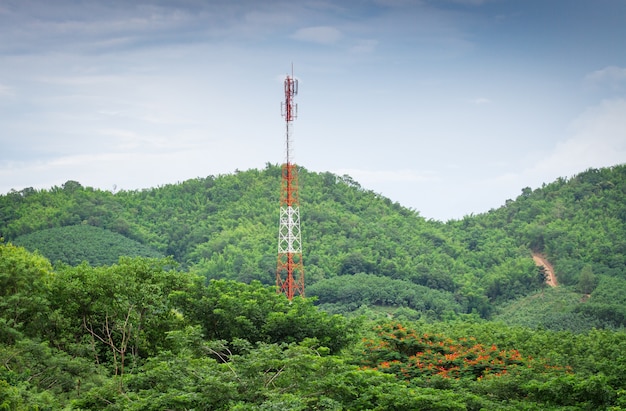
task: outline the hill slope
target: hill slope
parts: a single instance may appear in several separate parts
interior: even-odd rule
[[[584,274],[588,294],[603,277],[623,278],[626,258],[626,166],[598,170],[588,170],[570,179],[560,179],[535,190],[526,187],[517,199],[507,201],[505,206],[487,213],[444,223],[424,219],[419,214],[373,192],[363,189],[351,177],[300,170],[302,226],[307,283],[313,295],[338,281],[347,291],[351,307],[382,304],[392,306],[406,305],[408,300],[383,298],[348,287],[358,273],[389,279],[391,288],[407,283],[405,289],[436,290],[423,298],[439,303],[433,312],[475,312],[487,318],[496,305],[535,292],[544,284],[542,274],[531,258],[531,251],[543,252],[554,265],[559,283],[578,288]],[[9,240],[45,229],[75,225],[90,225],[115,232],[175,258],[184,266],[208,278],[224,278],[247,282],[258,280],[265,284],[273,284],[276,260],[278,201],[281,174],[279,166],[268,164],[265,169],[195,179],[151,189],[113,193],[83,187],[74,180],[48,190],[27,189],[0,197],[0,235]]]
[[[590,169],[570,178],[560,178],[535,190],[524,188],[521,195],[514,201],[508,200],[506,205],[498,209],[472,219],[471,224],[479,224],[489,230],[503,230],[507,235],[516,237],[520,243],[538,252],[542,252],[554,266],[559,282],[566,285],[573,285],[578,282],[580,273],[585,265],[592,265],[595,273],[626,278],[626,206],[626,166],[621,165],[608,168]]]
[[[92,266],[111,265],[117,262],[121,256],[142,257],[151,257],[155,258],[164,257],[164,255],[138,242],[125,237],[121,235],[102,228],[86,225],[76,225],[46,229],[17,237],[13,242],[31,251],[38,250],[52,262],[60,261],[67,264],[76,265],[86,261]]]
[[[98,267],[61,265],[54,267],[43,257],[11,244],[0,244],[0,392],[3,408],[11,410],[33,409],[128,410],[150,409],[275,410],[343,409],[416,410],[614,410],[626,408],[624,368],[626,333],[595,330],[578,334],[513,327],[486,321],[452,319],[434,323],[389,319],[372,322],[331,315],[314,307],[311,299],[297,298],[291,301],[262,284],[217,280],[206,284],[203,278],[175,269],[171,259],[121,258],[117,264]],[[385,277],[369,276],[380,285]],[[353,276],[367,282],[364,273]]]

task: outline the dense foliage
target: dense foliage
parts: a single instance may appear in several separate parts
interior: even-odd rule
[[[593,303],[580,308],[575,305],[551,324],[558,329],[576,329],[582,322],[593,326],[624,327],[620,300],[609,298],[606,284],[626,278],[624,267],[626,263],[626,166],[590,170],[570,178],[563,178],[537,189],[523,188],[521,196],[488,213],[443,223],[422,218],[415,210],[408,210],[371,191],[364,190],[351,177],[300,170],[302,217],[307,285],[327,309],[342,314],[368,305],[415,311],[413,319],[428,311],[427,317],[440,318],[445,312],[474,312],[487,319],[495,314],[494,307],[540,291],[544,277],[531,260],[531,251],[545,254],[555,267],[560,284],[592,297]],[[129,250],[123,255],[170,255],[183,266],[209,279],[230,279],[248,283],[255,280],[272,285],[276,264],[277,208],[281,167],[268,164],[264,170],[251,170],[230,175],[211,176],[146,190],[111,192],[86,188],[73,180],[49,190],[22,189],[0,196],[0,236],[56,260],[75,265],[84,260],[94,265],[114,263],[120,255],[117,244]],[[329,302],[332,287],[345,290]],[[376,291],[363,291],[363,282],[372,284]]]
[[[549,317],[541,325],[556,329],[589,329],[593,327],[620,328],[626,326],[624,311],[624,289],[626,277],[626,165],[587,170],[570,178],[560,178],[535,190],[524,188],[521,195],[514,201],[509,199],[503,207],[478,216],[469,216],[459,221],[448,222],[448,225],[457,228],[461,239],[480,255],[492,255],[492,243],[500,238],[510,238],[517,245],[545,255],[553,264],[559,283],[570,291],[578,293],[574,303],[559,304],[555,313],[537,313]],[[517,314],[522,323],[538,323],[536,319],[523,319]],[[546,297],[541,292],[539,302]]]
[[[213,280],[206,285],[204,278],[177,268],[173,259],[123,258],[115,265],[94,267],[87,264],[52,267],[45,258],[10,244],[0,244],[0,405],[6,410],[156,410],[171,409],[226,410],[370,410],[525,410],[614,410],[625,407],[626,333],[595,330],[579,334],[518,328],[476,319],[423,322],[384,320],[374,323],[361,319],[351,320],[319,310],[307,299],[297,298],[291,303],[272,289],[257,282],[247,284],[226,280]]]
[[[444,223],[430,220],[360,186],[347,176],[300,171],[308,299],[288,301],[273,290],[280,167],[269,165],[265,169],[197,179],[147,190],[111,192],[84,187],[73,180],[49,190],[24,189],[0,196],[0,404],[1,409],[106,409],[110,410],[185,409],[247,410],[268,409],[490,410],[559,409],[576,410],[621,409],[626,407],[625,349],[626,301],[626,166],[588,170],[569,179],[563,178],[535,190],[526,187],[518,198],[487,213]],[[551,290],[544,284],[544,273],[532,260],[531,253],[542,253],[554,264],[560,286]]]
[[[462,312],[462,308],[451,293],[431,289],[425,286],[387,278],[370,274],[359,273],[352,275],[343,275],[320,281],[307,288],[307,293],[311,296],[315,296],[323,309],[330,312],[344,313],[354,311],[363,305],[378,306],[405,307],[415,312],[419,313],[416,318],[421,316],[432,319],[442,319],[448,314],[457,314]]]
[[[79,226],[93,226],[123,235],[165,255],[170,255],[184,267],[192,269],[208,279],[231,279],[248,283],[255,280],[272,285],[276,265],[277,209],[281,168],[269,164],[264,171],[252,170],[224,176],[201,178],[147,190],[111,192],[85,188],[73,180],[49,190],[23,189],[0,197],[0,236],[70,264],[76,264],[81,257],[94,264],[115,261],[120,256],[104,241],[75,242],[74,245],[93,246],[89,254],[98,257],[90,261],[86,251],[55,246],[52,228]],[[302,168],[300,176],[307,285],[312,285],[320,281],[362,273],[402,281],[411,289],[422,286],[420,293],[430,301],[447,301],[440,309],[467,312],[475,311],[486,317],[491,314],[490,302],[510,299],[538,288],[542,284],[527,248],[517,246],[511,238],[495,242],[486,259],[464,245],[457,231],[442,223],[424,219],[415,211],[406,209],[373,192],[365,190],[347,176],[341,177],[328,173],[312,173]],[[360,302],[356,296],[351,300],[354,307],[375,303],[365,298]],[[411,306],[408,301],[387,301],[392,306]],[[28,242],[28,238],[47,236],[51,241]]]
[[[69,226],[46,229],[23,235],[16,238],[13,243],[24,247],[30,250],[38,250],[53,263],[58,261],[72,265],[77,265],[85,261],[93,265],[110,265],[116,263],[120,256],[165,257],[162,254],[136,241],[105,229],[88,225],[74,225]]]
[[[416,323],[409,327],[399,323],[388,322],[376,327],[373,337],[364,339],[362,360],[365,367],[392,374],[416,387],[435,387],[441,390],[467,393],[467,398],[486,396],[500,405],[481,403],[485,409],[536,409],[566,409],[575,410],[622,409],[626,404],[626,400],[623,396],[625,379],[619,371],[626,358],[620,350],[626,342],[626,333],[593,330],[586,333],[574,334],[567,332],[542,331],[525,328],[509,327],[495,323],[452,322],[432,324]],[[472,405],[466,401],[467,409],[472,409]]]
[[[64,266],[53,269],[47,260],[10,244],[0,244],[0,361],[0,405],[9,409],[36,407],[40,409],[57,409],[70,404],[86,409],[104,409],[109,396],[121,396],[111,402],[121,402],[110,409],[128,409],[122,402],[133,388],[142,386],[160,361],[171,362],[180,356],[181,367],[193,367],[197,363],[207,364],[209,374],[213,366],[227,374],[234,358],[267,347],[273,355],[289,346],[307,345],[308,349],[334,355],[355,339],[355,325],[339,315],[330,315],[316,309],[310,300],[300,299],[291,303],[273,290],[258,283],[246,284],[223,280],[204,284],[203,278],[176,269],[172,259],[121,258],[115,265],[94,267],[84,263],[76,267]],[[222,379],[218,371],[208,377],[225,383],[233,378]],[[164,383],[175,385],[179,381],[163,375]],[[224,405],[233,403],[225,396],[215,403]],[[175,372],[166,365],[163,372]],[[202,409],[212,409],[211,402]]]
[[[609,297],[607,283],[626,278],[624,267],[626,260],[626,166],[590,170],[568,179],[564,177],[535,190],[526,187],[518,198],[484,214],[445,223],[423,219],[415,210],[408,210],[371,191],[364,190],[351,177],[300,170],[302,212],[307,286],[327,310],[343,314],[366,306],[386,306],[409,314],[410,318],[440,318],[447,313],[475,313],[487,319],[496,313],[495,307],[540,291],[544,276],[531,259],[531,252],[543,253],[553,263],[560,283],[576,292],[594,297],[584,308],[574,304],[559,318],[549,322],[557,329],[580,329],[579,324],[618,328],[625,325],[620,300]],[[86,260],[93,265],[114,263],[120,256],[120,247],[128,250],[123,255],[170,255],[183,266],[209,279],[230,279],[249,283],[255,280],[272,285],[276,264],[277,208],[281,167],[268,164],[264,170],[251,170],[230,175],[211,176],[146,190],[111,192],[86,188],[73,180],[49,190],[22,189],[0,196],[0,237],[40,252],[52,260],[74,265]]]

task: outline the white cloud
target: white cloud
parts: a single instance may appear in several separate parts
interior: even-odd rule
[[[113,75],[78,75],[74,76],[47,76],[38,78],[39,82],[47,84],[66,86],[83,86],[106,85],[114,84],[122,80],[122,77]]]
[[[304,41],[322,44],[332,44],[337,42],[342,37],[342,33],[337,29],[333,27],[329,26],[317,26],[315,27],[309,27],[297,30],[293,35],[292,38],[299,40]]]
[[[247,24],[251,24],[256,27],[277,26],[285,25],[287,23],[292,23],[294,19],[294,16],[287,12],[282,10],[276,10],[272,9],[271,11],[263,10],[254,10],[245,14],[244,19]]]
[[[358,41],[356,45],[349,50],[353,53],[370,53],[374,51],[379,43],[377,40],[370,39],[368,40],[362,40]]]
[[[154,6],[136,6],[123,9],[98,5],[90,9],[88,8],[78,12],[78,18],[63,18],[59,16],[45,16],[45,19],[34,19],[29,22],[32,28],[36,30],[42,30],[47,33],[55,34],[108,35],[115,33],[136,32],[152,32],[180,27],[190,23],[195,18],[190,12],[176,9]],[[90,10],[97,15],[89,15]],[[124,10],[124,14],[119,13]]]
[[[589,83],[595,85],[607,85],[615,88],[620,86],[626,84],[626,68],[623,68],[615,66],[608,66],[600,70],[597,70],[593,72],[588,74],[584,79]]]
[[[460,4],[476,6],[479,6],[486,3],[489,0],[451,0],[452,2]]]
[[[560,177],[570,177],[589,168],[601,168],[626,163],[626,100],[622,99],[606,100],[600,105],[588,109],[572,122],[570,137],[556,144],[553,150],[537,160],[533,166],[519,173],[511,172],[494,179],[494,183],[500,185],[504,184],[515,187],[523,187],[527,186],[538,187],[543,183],[549,183]]]
[[[469,101],[472,103],[478,105],[491,103],[491,100],[487,98],[481,97],[476,98]]]
[[[249,164],[238,162],[227,156],[214,157],[208,165],[207,162],[212,150],[222,153],[239,149],[239,145],[228,142],[219,142],[212,146],[198,147],[191,149],[150,152],[140,151],[81,153],[53,158],[47,161],[13,161],[3,164],[0,170],[0,193],[5,193],[13,189],[20,190],[27,186],[39,189],[47,189],[53,186],[60,185],[69,180],[75,180],[86,186],[108,189],[115,185],[122,189],[139,189],[174,183],[196,177],[223,173],[238,168],[243,169],[250,168]],[[253,167],[263,167],[264,161],[260,160]],[[243,158],[244,162],[249,158]]]
[[[438,180],[434,172],[430,171],[420,172],[408,169],[400,170],[375,170],[353,169],[340,169],[334,172],[338,175],[348,175],[358,181],[366,185],[373,183],[390,182],[421,182]]]
[[[232,2],[177,2],[165,1],[157,5],[152,2],[83,2],[79,5],[73,0],[59,0],[52,3],[40,0],[17,2],[8,18],[3,18],[0,31],[13,41],[0,43],[0,51],[27,53],[49,53],[55,51],[86,52],[94,55],[103,52],[143,48],[147,45],[166,44],[178,45],[201,41],[216,37],[227,39],[249,36],[251,26],[257,35],[262,27],[277,27],[271,24],[261,25],[251,13],[255,7],[251,1],[246,7]]]
[[[0,85],[0,96],[13,96],[14,94],[13,90],[11,87],[1,84]]]
[[[601,167],[626,162],[626,99],[607,100],[600,105],[589,109],[576,119],[572,124],[573,133],[572,137],[556,146],[555,152],[547,160],[563,169],[569,168],[574,172],[579,172],[590,167]]]

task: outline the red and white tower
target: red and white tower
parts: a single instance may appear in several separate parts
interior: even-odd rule
[[[298,91],[298,81],[294,78],[292,68],[292,76],[287,75],[284,81],[285,100],[281,105],[281,111],[286,123],[286,161],[282,166],[282,174],[280,204],[280,218],[278,240],[278,257],[276,277],[277,292],[285,294],[290,301],[297,294],[304,298],[304,270],[302,256],[299,202],[297,167],[292,161],[292,122],[297,116],[297,105],[293,101]]]

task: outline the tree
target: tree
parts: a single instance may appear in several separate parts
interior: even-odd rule
[[[10,342],[15,340],[10,334],[15,331],[22,332],[29,336],[39,336],[46,327],[47,318],[49,311],[49,303],[46,297],[46,289],[53,278],[52,269],[49,261],[37,254],[31,254],[23,248],[8,244],[0,243],[0,341]]]
[[[316,308],[311,299],[297,298],[290,302],[284,295],[276,293],[275,288],[263,285],[257,281],[248,284],[224,280],[211,280],[207,287],[202,282],[196,282],[192,291],[175,293],[172,297],[174,303],[181,311],[190,324],[201,324],[206,339],[232,341],[239,338],[253,343],[298,342],[308,338],[315,338],[336,353],[354,339],[353,325],[340,315],[331,315]]]
[[[82,340],[86,332],[89,339],[92,353],[96,362],[111,364],[114,375],[123,376],[129,357],[135,362],[141,357],[153,355],[167,345],[165,333],[180,324],[169,298],[172,292],[185,289],[191,281],[190,275],[173,270],[173,259],[130,258],[120,258],[119,263],[113,266],[95,267],[83,264],[77,267],[63,267],[53,282],[51,298],[55,312],[52,318],[59,319],[56,340],[61,341]]]
[[[581,293],[586,294],[590,294],[595,288],[597,284],[596,276],[593,272],[591,265],[585,265],[581,271],[578,283],[578,288]]]

